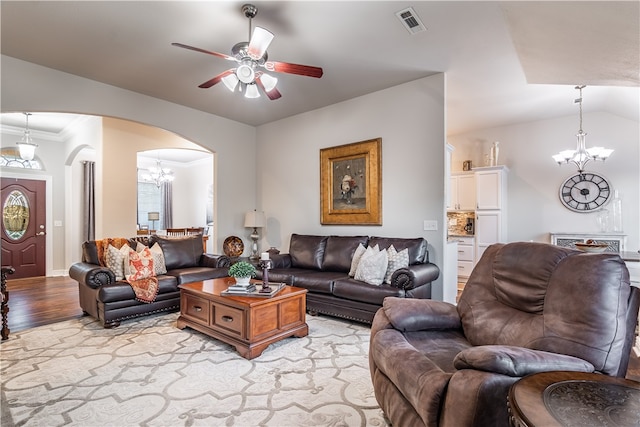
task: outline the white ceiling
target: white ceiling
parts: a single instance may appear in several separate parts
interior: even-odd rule
[[[584,111],[606,111],[639,121],[640,43],[640,3],[636,1],[573,2],[393,1],[334,1],[254,2],[260,10],[252,25],[268,28],[276,35],[268,50],[269,59],[323,67],[325,75],[320,79],[277,73],[282,98],[271,102],[265,97],[251,100],[230,92],[221,84],[205,90],[196,87],[229,67],[230,63],[220,58],[171,46],[173,41],[227,54],[235,43],[248,39],[248,20],[239,12],[243,2],[227,1],[199,2],[163,1],[111,2],[1,1],[1,52],[3,54],[256,126],[440,72],[447,72],[447,133],[451,135],[478,129],[573,114],[577,115],[575,84],[589,84],[584,93]],[[394,13],[411,5],[428,30],[411,36]],[[38,127],[35,113],[29,124]]]

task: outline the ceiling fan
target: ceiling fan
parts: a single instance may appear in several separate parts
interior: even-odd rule
[[[259,87],[271,101],[280,98],[281,94],[276,87],[278,79],[260,70],[261,67],[271,72],[295,74],[305,76],[320,78],[323,74],[322,68],[283,62],[268,61],[267,49],[274,37],[272,33],[262,27],[256,27],[252,34],[252,20],[257,14],[257,7],[251,4],[244,4],[241,9],[242,13],[249,19],[249,42],[239,42],[233,46],[231,56],[216,52],[206,50],[180,43],[171,43],[175,46],[219,57],[237,63],[237,67],[226,70],[198,86],[202,88],[209,88],[222,81],[229,90],[242,92],[246,98],[256,98],[260,96]]]

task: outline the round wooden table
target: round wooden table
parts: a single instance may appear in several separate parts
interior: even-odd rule
[[[527,376],[513,384],[509,391],[508,400],[511,425],[516,427],[565,426],[569,427],[606,426],[635,426],[640,424],[640,383],[634,381],[592,373],[560,371],[552,371]]]

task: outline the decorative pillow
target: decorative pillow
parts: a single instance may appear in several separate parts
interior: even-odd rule
[[[160,275],[167,273],[167,269],[165,264],[164,255],[162,249],[158,243],[156,243],[149,249],[153,257],[155,274]]]
[[[357,269],[358,264],[360,260],[366,249],[363,244],[360,243],[356,249],[356,250],[352,258],[350,272],[349,270],[349,275],[350,277],[354,277]]]
[[[153,253],[152,255],[150,249],[145,247],[140,253],[137,252],[132,249],[129,249],[129,264],[130,274],[126,276],[126,280],[129,282],[151,277],[155,277]]]
[[[393,273],[397,270],[401,268],[405,268],[409,266],[409,258],[408,249],[404,249],[399,252],[397,252],[395,248],[392,244],[387,250],[388,260],[388,264],[387,269],[384,280],[384,283],[390,284]]]
[[[387,251],[385,250],[380,251],[370,250],[368,248],[360,259],[354,278],[372,285],[381,285],[383,282],[387,268],[388,260]]]
[[[114,274],[117,280],[123,280],[125,276],[124,271],[124,261],[126,257],[129,252],[130,248],[127,243],[119,249],[115,248],[113,245],[109,245],[105,254],[105,261],[106,265]]]

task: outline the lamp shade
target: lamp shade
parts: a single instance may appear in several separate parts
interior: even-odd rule
[[[265,226],[265,216],[264,212],[255,210],[246,213],[245,218],[245,227],[260,228]]]
[[[159,212],[148,212],[148,220],[151,221],[158,221],[159,219]]]

